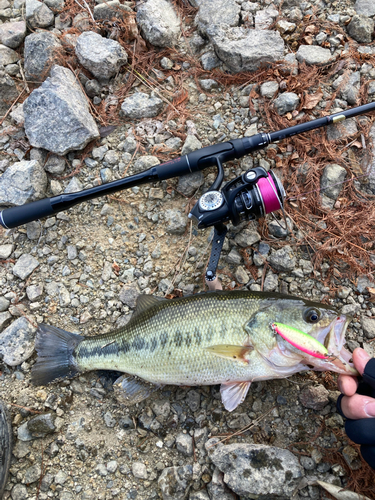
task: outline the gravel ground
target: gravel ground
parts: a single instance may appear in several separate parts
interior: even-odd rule
[[[196,293],[204,290],[204,272],[209,256],[212,229],[197,230],[186,216],[195,200],[213,183],[214,171],[205,171],[203,175],[133,188],[118,195],[96,199],[49,218],[0,233],[0,398],[10,406],[14,433],[14,455],[4,499],[138,499],[240,500],[273,498],[316,499],[328,497],[314,484],[317,479],[344,487],[364,469],[356,448],[346,439],[341,416],[336,413],[337,387],[334,376],[309,372],[283,380],[253,383],[245,402],[231,414],[223,408],[218,387],[164,388],[131,408],[117,403],[112,386],[119,373],[94,372],[41,388],[30,384],[30,370],[36,357],[33,347],[36,324],[45,323],[86,335],[106,333],[130,320],[138,293],[159,295]],[[120,124],[85,154],[77,150],[58,157],[37,146],[29,149],[28,137],[16,112],[2,121],[0,139],[0,168],[7,173],[17,159],[31,169],[44,167],[29,184],[35,198],[83,189],[136,173],[157,163],[213,143],[265,131],[261,105],[272,101],[278,114],[299,120],[301,93],[282,91],[280,78],[255,87],[254,111],[249,111],[250,86],[233,84],[225,87],[212,76],[198,82],[189,71],[189,61],[176,67],[170,52],[156,68],[162,89],[173,94],[175,80],[160,76],[173,68],[185,84],[188,119],[182,124],[176,116],[170,119],[163,101],[144,84],[137,82],[131,90],[148,94],[134,105],[129,101],[121,105]],[[288,219],[292,235],[284,242],[282,229],[270,218],[267,222],[268,238],[257,222],[244,222],[236,227],[230,225],[219,266],[219,276],[225,289],[243,287],[253,290],[278,291],[329,303],[354,318],[347,334],[348,348],[363,347],[372,355],[375,332],[374,282],[367,276],[349,271],[344,279],[341,267],[327,258],[315,269],[311,260],[311,250],[300,227]],[[344,30],[359,54],[371,54],[375,12],[371,1],[285,1],[279,13],[279,2],[221,1],[222,16],[238,15],[242,26],[271,22],[270,32],[279,32],[299,62],[292,58],[295,69],[318,55],[310,49],[325,48],[325,64],[333,57],[340,59],[349,46],[340,33]],[[264,491],[261,484],[256,493],[242,490],[235,480],[230,483],[225,457],[225,446],[210,447],[213,438],[236,432],[253,423],[252,428],[226,442],[239,447],[246,443],[289,451],[295,483],[293,493]],[[345,73],[337,68],[329,83],[321,88],[323,101],[312,106],[317,116],[334,90],[338,92],[331,111],[356,105],[360,90],[366,87],[369,103],[375,94],[375,66],[364,58],[352,60],[346,81],[336,81]],[[201,36],[210,36],[210,45],[195,31],[189,35],[197,63],[234,71],[226,59],[217,34],[211,35],[203,11],[210,2],[196,1]],[[225,167],[225,181],[231,180],[253,166],[278,167],[275,157],[262,151]],[[94,106],[99,106],[115,93],[119,79],[104,82],[79,76]],[[345,180],[346,170],[331,160],[322,174],[322,188]],[[0,1],[3,25],[21,19],[22,2]],[[307,21],[314,25],[314,20],[329,21],[331,28],[306,35],[303,45],[293,34]],[[20,184],[14,192],[4,178],[0,178],[0,195],[3,205],[17,204]],[[318,202],[328,210],[340,207],[340,188],[327,190]],[[355,185],[372,202],[375,183],[370,161],[368,182]],[[353,131],[336,127],[328,132],[349,144],[353,139]],[[183,56],[189,51],[185,42],[177,41],[175,51]],[[18,75],[14,62],[7,60],[6,73]],[[45,2],[58,16],[57,2]],[[233,468],[240,481],[244,468]],[[170,41],[176,29],[172,15]],[[285,157],[293,153],[293,148],[280,154]],[[274,475],[271,463],[264,470]],[[125,1],[130,11],[136,7]],[[350,126],[361,125],[358,118]]]

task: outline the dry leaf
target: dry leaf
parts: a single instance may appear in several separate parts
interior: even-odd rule
[[[313,109],[320,102],[323,97],[323,93],[322,92],[318,92],[314,94],[309,94],[305,95],[305,101],[303,106],[302,109]]]
[[[371,287],[367,287],[367,289],[370,295],[370,299],[369,300],[374,303],[375,301],[375,288]]]
[[[354,141],[352,144],[352,146],[357,147],[359,149],[361,149],[363,147],[361,142],[357,141]]]
[[[304,37],[303,39],[307,45],[312,45],[313,43],[313,37],[308,35],[309,36]]]
[[[118,276],[120,271],[120,268],[118,264],[116,263],[118,262],[114,262],[112,265],[113,272]]]
[[[357,176],[363,175],[363,172],[361,168],[360,164],[356,158],[356,157],[353,151],[349,148],[348,151],[348,155],[350,162],[351,167],[351,171]]]
[[[286,115],[286,117],[288,120],[292,120],[292,115],[289,111]]]

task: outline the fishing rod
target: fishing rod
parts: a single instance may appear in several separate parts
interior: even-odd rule
[[[213,166],[217,166],[217,177],[209,189],[200,199],[192,210],[189,216],[197,220],[199,228],[220,224],[229,220],[235,225],[245,219],[254,219],[283,208],[285,196],[284,188],[274,173],[258,167],[251,169],[219,190],[224,178],[223,163],[240,158],[250,153],[264,148],[269,144],[315,129],[340,122],[346,119],[370,112],[375,110],[375,102],[364,105],[270,133],[262,133],[205,147],[185,155],[152,167],[140,173],[118,180],[77,192],[58,195],[19,206],[4,209],[0,213],[0,224],[7,229],[16,227],[66,210],[80,203],[102,196],[108,195],[121,190],[148,183],[155,182],[200,171]]]

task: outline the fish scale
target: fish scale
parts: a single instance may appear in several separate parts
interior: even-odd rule
[[[138,297],[136,310],[128,324],[117,331],[93,337],[85,337],[48,325],[40,325],[36,337],[37,361],[32,369],[32,380],[34,384],[43,385],[54,380],[97,369],[117,370],[126,373],[114,383],[116,397],[125,404],[134,404],[149,396],[154,390],[164,384],[195,386],[221,384],[222,401],[226,409],[231,411],[243,402],[252,381],[287,377],[295,373],[308,370],[332,370],[338,373],[358,374],[349,361],[351,356],[343,347],[345,333],[348,321],[329,306],[282,294],[242,291],[216,291],[170,300],[144,295]],[[307,337],[315,345],[329,344],[330,357],[322,359],[314,356],[305,347]],[[283,336],[274,331],[273,324],[283,325]],[[293,339],[288,339],[288,332],[293,332]]]

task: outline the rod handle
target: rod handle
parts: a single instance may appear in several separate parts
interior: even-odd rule
[[[57,212],[52,207],[50,197],[40,200],[23,205],[5,209],[0,212],[0,224],[7,229],[16,227],[41,218],[49,216]]]

